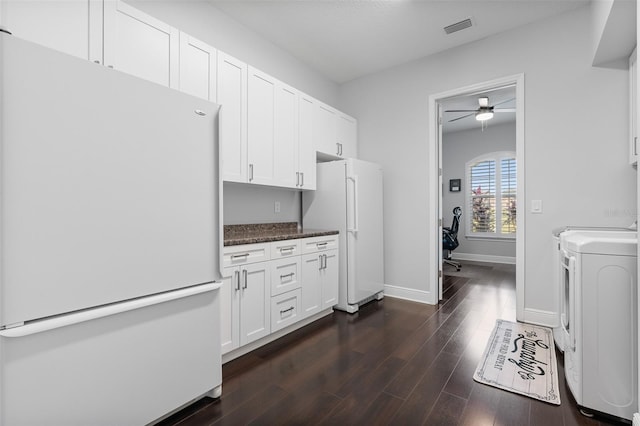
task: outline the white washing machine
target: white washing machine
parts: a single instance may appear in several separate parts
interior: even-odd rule
[[[563,329],[565,373],[567,383],[577,403],[584,408],[631,420],[638,405],[638,384],[636,379],[638,370],[637,295],[637,233],[633,231],[573,231],[560,234],[561,267],[563,271],[560,276],[563,299],[561,313],[561,325]]]

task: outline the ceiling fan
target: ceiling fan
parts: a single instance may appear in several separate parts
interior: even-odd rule
[[[515,108],[495,108],[496,106],[513,101],[516,98],[509,99],[498,103],[493,105],[489,105],[489,97],[478,97],[479,108],[472,110],[445,110],[445,112],[467,112],[470,113],[447,121],[451,122],[456,121],[467,117],[474,116],[476,120],[483,122],[492,118],[493,118],[494,113],[501,112],[516,112]]]

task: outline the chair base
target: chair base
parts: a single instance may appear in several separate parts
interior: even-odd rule
[[[443,262],[450,265],[455,267],[456,269],[456,271],[460,271],[462,266],[461,263],[448,259],[443,259]]]

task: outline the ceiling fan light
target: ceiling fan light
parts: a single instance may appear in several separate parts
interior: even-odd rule
[[[475,114],[475,119],[478,121],[484,121],[492,119],[494,114],[492,111],[480,111]]]

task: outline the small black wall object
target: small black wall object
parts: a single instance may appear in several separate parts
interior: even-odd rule
[[[461,179],[450,179],[449,182],[449,188],[450,192],[457,192],[461,191]]]

